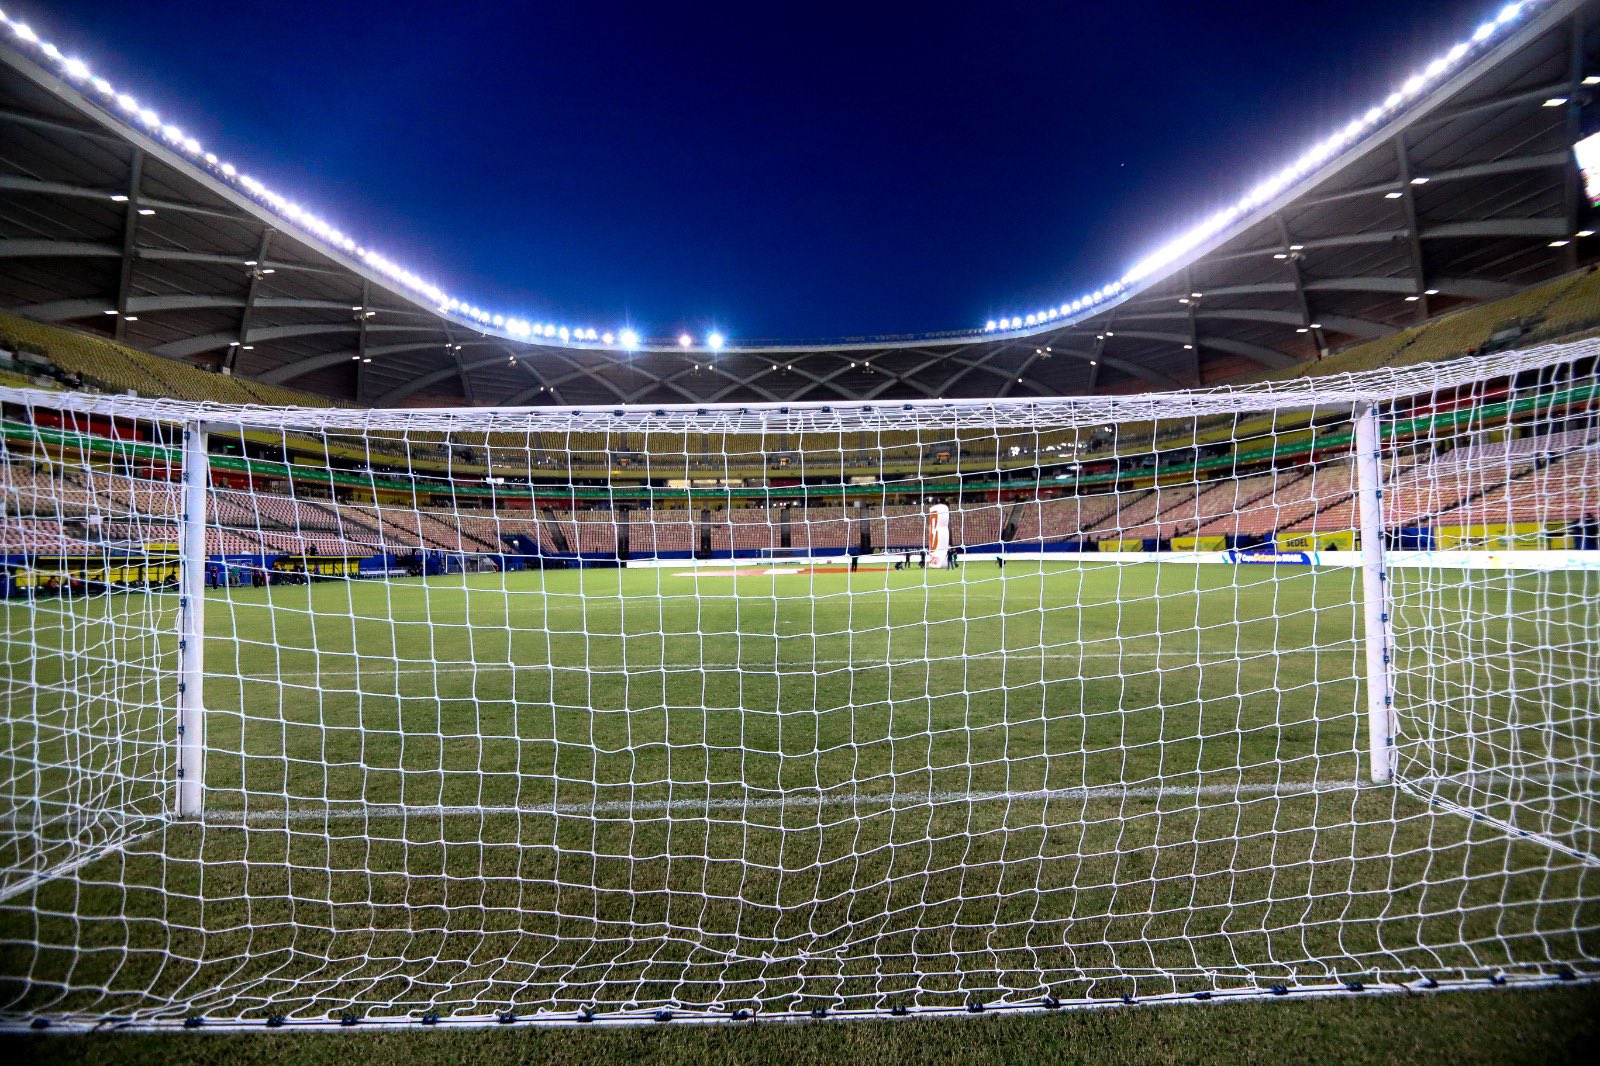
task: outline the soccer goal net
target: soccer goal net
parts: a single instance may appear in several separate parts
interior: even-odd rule
[[[592,1022],[976,1011],[1587,978],[1600,954],[1595,782],[1600,681],[1600,341],[1443,364],[1162,395],[866,404],[372,411],[215,405],[5,389],[0,562],[4,719],[0,742],[0,1024],[278,1025]]]

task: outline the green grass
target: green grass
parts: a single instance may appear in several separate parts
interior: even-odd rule
[[[213,592],[207,603],[208,817],[204,825],[158,821],[172,787],[173,595],[124,595],[4,608],[11,715],[0,768],[13,796],[121,813],[4,838],[7,867],[62,862],[102,841],[132,839],[111,854],[0,903],[0,994],[12,1012],[334,1016],[654,1006],[771,1011],[1135,994],[1548,970],[1596,956],[1594,869],[1391,788],[1356,787],[1364,768],[1356,573],[1299,568],[1016,563],[960,571],[698,577],[670,571],[539,572]],[[1529,766],[1582,753],[1594,702],[1593,575],[1437,576],[1399,591],[1402,653],[1450,660],[1416,693],[1405,759],[1436,772],[1513,749]],[[1578,790],[1552,786],[1473,797],[1519,826],[1593,848]]]

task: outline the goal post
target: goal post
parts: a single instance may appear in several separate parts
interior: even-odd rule
[[[1533,984],[1600,975],[1599,844],[1600,340],[1435,364],[1158,394],[902,402],[387,410],[246,406],[0,388],[0,719],[0,1023],[0,1027],[608,1024],[1042,1010],[1074,1006]]]
[[[193,421],[182,424],[181,502],[179,555],[177,703],[178,707],[177,813],[184,818],[199,818],[203,812],[204,798],[205,717],[204,702],[205,663],[206,523],[210,471],[207,428],[203,422]]]
[[[1365,685],[1367,708],[1368,775],[1373,783],[1387,783],[1393,775],[1394,739],[1397,723],[1393,697],[1391,653],[1392,636],[1386,564],[1386,526],[1383,513],[1383,488],[1381,442],[1378,405],[1368,400],[1355,404],[1353,423],[1353,449],[1356,467],[1361,567]]]

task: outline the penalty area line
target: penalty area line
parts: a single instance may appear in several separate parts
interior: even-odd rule
[[[425,816],[503,815],[585,815],[663,813],[687,810],[729,811],[824,807],[867,806],[901,809],[962,803],[995,803],[1058,800],[1197,798],[1208,796],[1270,797],[1346,792],[1363,787],[1363,781],[1332,780],[1320,782],[1228,783],[1194,785],[1100,786],[1037,790],[884,792],[880,793],[809,793],[775,796],[737,797],[693,797],[515,805],[429,805],[334,803],[323,805],[292,805],[267,811],[207,810],[204,821],[211,824],[256,824],[268,822]]]

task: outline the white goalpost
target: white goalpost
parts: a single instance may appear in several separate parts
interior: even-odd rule
[[[0,1027],[617,1024],[1054,1009],[1134,1002],[1348,994],[1590,979],[1600,970],[1596,758],[1600,743],[1600,341],[1436,364],[1167,394],[1013,400],[452,410],[243,407],[1,388],[0,612],[5,714],[0,737]]]

